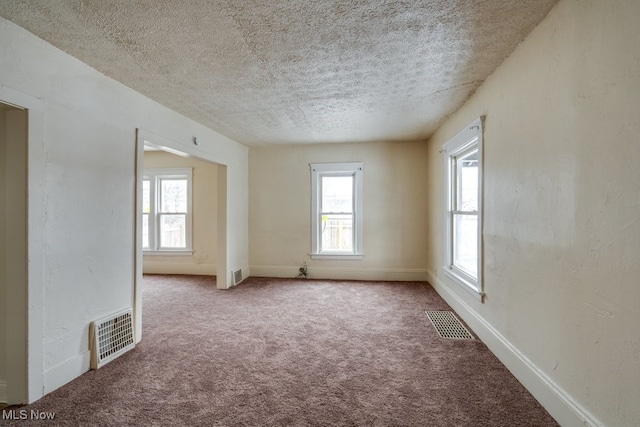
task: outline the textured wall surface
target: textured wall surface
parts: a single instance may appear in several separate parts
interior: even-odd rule
[[[307,261],[311,278],[418,280],[425,279],[427,193],[424,183],[426,179],[426,142],[394,143],[374,143],[344,144],[333,145],[325,144],[255,148],[250,149],[250,254],[252,275],[295,277],[302,262]],[[308,255],[311,249],[311,175],[309,163],[363,162],[363,183],[364,259],[360,261],[330,260],[310,260]]]
[[[146,151],[144,157],[144,169],[193,168],[192,187],[192,244],[193,252],[192,256],[160,256],[156,255],[144,257],[143,268],[144,273],[216,275],[217,195],[217,164],[189,157],[183,157],[160,151]]]
[[[183,114],[244,144],[257,145],[267,143],[342,142],[427,139],[442,120],[459,106],[544,17],[558,0],[501,0],[483,1],[451,0],[396,1],[378,0],[346,2],[339,0],[305,1],[216,0],[212,1],[153,0],[139,1],[70,0],[65,2],[44,0],[16,0],[0,2],[0,14],[118,81]]]
[[[39,355],[40,360],[30,364],[30,399],[37,398],[78,376],[88,369],[88,329],[90,321],[132,304],[135,242],[135,136],[137,127],[172,141],[178,150],[226,165],[225,208],[231,210],[225,232],[234,239],[228,239],[224,256],[229,270],[248,266],[248,148],[168,109],[94,70],[10,22],[0,18],[0,54],[0,95],[8,89],[40,106],[38,112],[30,111],[29,125],[38,131],[29,134],[29,228],[39,232],[29,234],[29,250],[39,255],[30,259],[29,316],[42,316],[41,321],[30,321],[29,355]],[[197,136],[201,143],[195,148],[192,137]]]
[[[513,345],[572,400],[606,426],[640,426],[640,333],[640,281],[640,191],[640,115],[640,28],[637,24],[640,6],[636,0],[586,2],[579,0],[567,0],[560,3],[547,18],[495,72],[460,111],[451,117],[430,140],[429,147],[429,234],[430,238],[429,269],[437,275],[439,285],[458,297]],[[486,115],[484,140],[485,168],[484,195],[484,261],[486,302],[481,304],[438,272],[443,264],[443,160],[440,146],[479,115]]]

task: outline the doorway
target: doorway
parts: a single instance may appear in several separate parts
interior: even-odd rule
[[[27,402],[27,268],[27,110],[0,102],[0,201],[0,296],[0,403],[16,404]]]
[[[135,252],[134,259],[135,271],[133,297],[136,342],[140,342],[142,338],[142,288],[143,266],[143,207],[144,157],[145,149],[153,148],[157,150],[176,155],[179,157],[192,158],[202,162],[214,164],[216,177],[215,181],[216,190],[215,213],[207,216],[214,223],[215,235],[215,285],[222,290],[228,288],[228,282],[229,278],[227,260],[227,171],[226,165],[191,147],[186,147],[174,141],[137,128],[136,135],[136,186],[135,190],[136,198],[135,223]],[[193,145],[197,145],[195,138]],[[209,276],[208,272],[201,272]]]

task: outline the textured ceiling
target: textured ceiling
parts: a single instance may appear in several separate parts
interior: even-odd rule
[[[344,142],[427,139],[447,116],[456,110],[546,15],[558,0],[314,0],[54,0],[0,0],[0,15],[26,29],[118,81],[176,111],[249,146],[280,143]]]

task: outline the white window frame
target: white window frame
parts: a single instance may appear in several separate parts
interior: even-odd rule
[[[476,298],[482,301],[484,296],[482,267],[483,263],[482,241],[483,217],[483,123],[484,117],[480,117],[473,122],[442,146],[445,156],[445,228],[445,264],[442,269],[446,275]],[[477,215],[477,278],[454,265],[454,214]],[[458,189],[456,175],[456,159],[477,148],[478,152],[478,202],[477,211],[464,212],[455,210]]]
[[[149,247],[143,247],[143,255],[179,256],[192,255],[192,184],[193,168],[171,168],[169,169],[144,169],[143,174],[143,182],[149,179],[150,185],[150,209],[148,222],[149,242]],[[166,248],[160,247],[159,228],[159,217],[163,213],[159,212],[161,186],[158,184],[164,179],[187,179],[187,212],[183,213],[186,219],[186,226],[185,248]]]
[[[359,260],[363,259],[363,164],[359,161],[349,163],[330,163],[310,164],[312,179],[312,214],[311,259],[328,259]],[[322,218],[321,206],[322,188],[321,190],[322,180],[326,176],[353,176],[353,243],[353,251],[333,251],[323,250],[321,246]]]

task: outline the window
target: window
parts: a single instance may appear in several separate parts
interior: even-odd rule
[[[330,164],[311,164],[312,180],[312,244],[311,259],[323,258],[330,259],[362,259],[362,163],[334,163]]]
[[[143,250],[148,253],[156,252],[163,255],[191,253],[191,201],[192,169],[146,169],[143,176],[142,223],[142,242]]]
[[[482,301],[483,293],[481,269],[482,265],[482,241],[481,237],[482,223],[482,152],[483,126],[482,117],[475,121],[444,145],[447,197],[445,218],[446,228],[446,251],[444,271],[448,276],[461,285]]]

